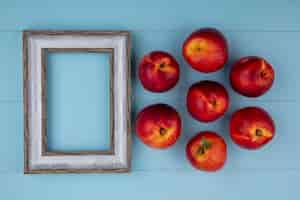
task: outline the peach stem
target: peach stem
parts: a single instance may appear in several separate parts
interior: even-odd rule
[[[256,129],[255,134],[257,136],[262,136],[263,135],[263,131],[259,129]]]
[[[159,131],[160,135],[163,136],[166,134],[166,129],[161,127]]]
[[[198,151],[196,152],[200,155],[201,155],[205,154],[206,150],[210,149],[211,147],[211,143],[208,141],[204,139],[201,141],[201,146],[200,144]]]
[[[164,62],[163,64],[162,62],[159,66],[160,69],[164,68],[165,66]]]

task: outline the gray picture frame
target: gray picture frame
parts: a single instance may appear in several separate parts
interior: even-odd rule
[[[130,90],[131,86],[130,71],[130,52],[131,48],[130,33],[127,31],[65,31],[27,30],[23,32],[23,54],[24,76],[24,174],[47,173],[98,173],[121,172],[129,172],[131,165],[131,135],[130,118],[131,108]],[[46,66],[47,52],[105,52],[110,54],[110,148],[106,151],[89,151],[67,152],[55,152],[47,150],[47,113]]]

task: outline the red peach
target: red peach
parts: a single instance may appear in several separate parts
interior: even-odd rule
[[[235,112],[232,116],[230,122],[230,135],[233,141],[238,145],[243,148],[250,149],[258,149],[262,147],[272,140],[275,134],[275,125],[271,117],[266,111],[261,108],[257,107],[246,107]]]
[[[225,88],[220,84],[216,82],[212,81],[201,81],[194,84],[189,88],[187,96],[187,108],[190,114],[196,119],[202,122],[208,122],[213,121],[219,118],[224,115],[227,110],[229,106],[229,97],[227,92]]]
[[[150,91],[155,92],[164,92],[174,87],[179,79],[180,70],[179,66],[177,62],[173,56],[166,52],[160,51],[153,51],[143,57],[139,65],[138,73],[141,82],[144,88]]]
[[[275,75],[274,71],[272,67],[265,59],[258,57],[252,56],[242,58],[236,62],[233,66],[231,70],[230,77],[230,81],[233,89],[237,92],[245,96],[250,97],[257,97],[262,95],[268,91],[271,87],[273,83]]]
[[[136,132],[138,136],[143,142],[145,144],[153,148],[164,149],[169,147],[175,144],[181,133],[181,120],[180,116],[175,109],[168,105],[164,104],[155,104],[145,108],[138,114],[136,122]]]
[[[217,171],[223,167],[226,161],[227,157],[227,147],[225,142],[223,138],[214,132],[209,131],[205,131],[199,133],[191,139],[188,143],[186,147],[186,155],[192,166],[198,169],[211,172]]]
[[[182,52],[183,56],[188,64],[193,68],[198,71],[206,73],[214,72],[221,69],[226,63],[228,59],[228,51],[227,42],[225,38],[221,32],[216,29],[212,28],[204,28],[198,30],[194,32],[186,39],[184,43]]]

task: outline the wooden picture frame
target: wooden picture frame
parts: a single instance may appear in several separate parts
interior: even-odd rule
[[[131,103],[130,96],[130,50],[131,46],[130,41],[130,34],[126,31],[47,31],[27,30],[23,32],[23,54],[24,76],[24,174],[45,173],[93,173],[116,172],[129,172],[131,163],[131,148],[130,107]],[[47,52],[104,52],[110,54],[110,149],[106,151],[89,151],[67,152],[55,152],[47,150],[47,117],[46,66]]]

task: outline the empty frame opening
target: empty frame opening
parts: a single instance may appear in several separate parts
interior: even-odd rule
[[[48,51],[46,54],[46,71],[47,115],[47,152],[71,152],[94,151],[107,151],[110,147],[110,68],[110,54],[99,52],[56,52]]]

